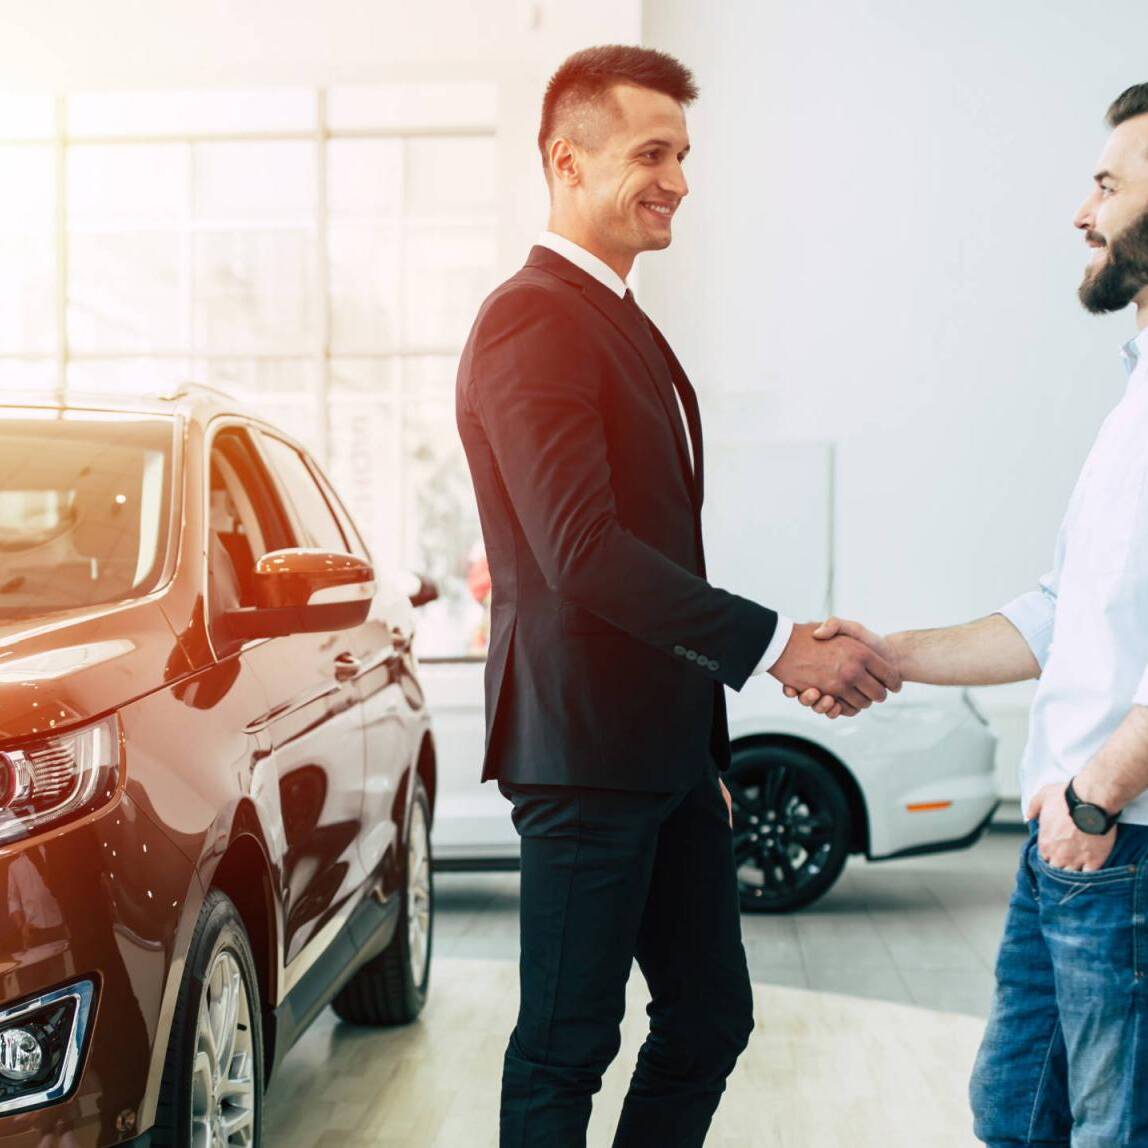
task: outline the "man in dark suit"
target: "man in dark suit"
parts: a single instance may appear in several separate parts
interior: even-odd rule
[[[593,1095],[618,1048],[626,982],[635,956],[651,992],[649,1036],[641,1050],[614,1141],[616,1148],[701,1145],[726,1080],[753,1027],[751,991],[741,939],[728,795],[718,776],[731,760],[722,686],[740,689],[752,673],[767,671],[798,691],[814,684],[851,714],[901,687],[896,671],[861,641],[812,639],[812,629],[706,582],[701,533],[703,447],[696,395],[665,339],[638,307],[624,282],[638,252],[668,247],[673,214],[688,191],[681,166],[689,149],[683,109],[697,96],[691,74],[673,58],[647,49],[615,46],[582,51],[565,62],[547,87],[539,141],[551,197],[551,222],[523,268],[484,301],[461,359],[456,415],[475,486],[492,581],[484,779],[498,778],[522,845],[520,1013],[505,1056],[501,1116],[502,1148],[583,1146]]]

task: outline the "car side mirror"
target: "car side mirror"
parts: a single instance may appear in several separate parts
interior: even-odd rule
[[[282,636],[293,633],[347,629],[361,624],[366,620],[376,588],[373,569],[368,561],[352,554],[307,548],[286,548],[264,554],[256,563],[253,571],[256,605],[227,611],[221,618],[229,636],[239,639]]]

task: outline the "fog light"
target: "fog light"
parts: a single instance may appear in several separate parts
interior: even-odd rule
[[[0,1009],[0,1116],[56,1102],[66,1098],[74,1088],[80,1070],[94,994],[94,984],[89,980],[83,980]]]
[[[39,1072],[43,1062],[43,1051],[35,1035],[26,1029],[16,1028],[0,1032],[0,1075],[9,1080],[17,1082],[25,1081],[33,1077]]]

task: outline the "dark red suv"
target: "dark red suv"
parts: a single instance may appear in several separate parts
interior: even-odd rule
[[[187,386],[170,398],[14,404],[0,397],[0,896],[7,897],[0,932],[0,1146],[258,1145],[264,1089],[291,1043],[329,1001],[343,1019],[366,1024],[404,1023],[416,1017],[427,997],[433,903],[429,835],[435,797],[434,748],[412,649],[413,604],[378,574],[351,518],[312,457],[270,423],[209,388]]]

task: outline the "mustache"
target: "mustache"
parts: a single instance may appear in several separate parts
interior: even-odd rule
[[[1085,231],[1085,239],[1087,243],[1105,247],[1109,246],[1107,240],[1097,232],[1090,229]]]

